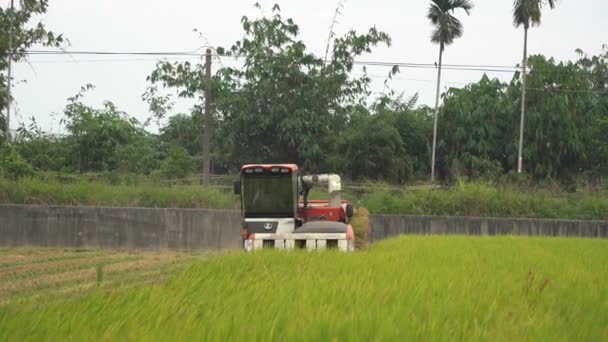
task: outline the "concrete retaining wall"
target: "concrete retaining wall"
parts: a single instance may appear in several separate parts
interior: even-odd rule
[[[489,218],[455,217],[429,216],[387,215],[371,215],[370,220],[372,242],[402,234],[451,234],[474,235],[504,235],[559,236],[598,238],[608,238],[608,221],[547,220],[535,219]]]
[[[228,249],[241,247],[241,217],[239,211],[227,210],[141,208],[83,207],[56,206],[0,205],[0,246],[82,247],[140,249]],[[376,241],[402,234],[408,234],[525,235],[570,236],[596,238],[608,238],[608,221],[586,221],[484,218],[391,215],[370,215],[371,241]]]
[[[224,249],[240,247],[241,217],[239,212],[228,210],[131,208],[5,205],[0,205],[0,246],[20,246],[27,245],[53,247],[81,247],[143,249]]]

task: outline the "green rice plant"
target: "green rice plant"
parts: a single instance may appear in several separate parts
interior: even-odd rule
[[[104,264],[100,263],[95,266],[96,274],[96,281],[99,286],[102,283],[103,279],[103,270]]]
[[[560,341],[578,340],[601,341],[608,337],[608,264],[604,262],[608,256],[608,240],[505,237],[425,236],[404,236],[375,244],[364,250],[349,254],[332,251],[319,253],[266,250],[249,254],[238,252],[191,262],[168,280],[154,285],[134,286],[115,291],[103,288],[72,298],[59,298],[36,304],[10,304],[0,307],[0,340],[189,340],[457,340],[519,340]]]

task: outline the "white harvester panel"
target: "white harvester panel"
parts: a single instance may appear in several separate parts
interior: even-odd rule
[[[245,250],[249,251],[267,248],[272,248],[284,250],[291,250],[296,248],[310,250],[322,250],[335,248],[341,251],[354,251],[354,240],[347,240],[346,234],[339,233],[331,234],[326,233],[320,234],[311,233],[309,234],[255,234],[254,239],[249,239],[244,241],[244,246]]]

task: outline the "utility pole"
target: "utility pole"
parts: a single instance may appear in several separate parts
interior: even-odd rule
[[[10,121],[11,107],[12,93],[11,89],[12,85],[12,59],[13,49],[12,45],[13,35],[13,26],[12,17],[14,10],[14,0],[11,0],[10,7],[10,11],[11,19],[9,25],[9,35],[8,39],[7,62],[8,67],[7,70],[7,97],[6,102],[5,137],[8,145],[11,141],[10,130]]]
[[[435,175],[436,153],[437,129],[438,122],[440,90],[441,78],[442,59],[442,55],[444,48],[443,43],[440,43],[439,63],[438,67],[437,82],[436,95],[434,115],[433,135],[432,148],[431,173],[431,183],[435,182]]]
[[[526,24],[524,31],[525,32],[524,43],[524,53],[522,65],[522,85],[521,106],[520,123],[520,127],[518,147],[518,168],[517,170],[518,174],[521,174],[523,169],[523,140],[525,120],[525,113],[526,105],[525,107],[526,91],[526,78],[527,56],[527,42],[528,28]]]
[[[204,108],[205,112],[204,114],[203,149],[203,177],[202,181],[204,185],[209,185],[210,181],[210,149],[212,117],[210,108],[211,96],[211,49],[206,49],[205,66],[204,94],[205,100]]]

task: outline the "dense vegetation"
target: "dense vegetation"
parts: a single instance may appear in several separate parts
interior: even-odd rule
[[[384,340],[421,339],[448,340],[541,340],[560,341],[581,340],[600,341],[608,334],[608,315],[606,279],[608,274],[606,241],[598,240],[501,237],[432,237],[410,236],[380,242],[363,251],[352,254],[329,252],[318,253],[265,251],[248,255],[240,253],[193,262],[187,269],[161,284],[135,287],[115,291],[104,289],[80,297],[37,301],[31,304],[16,304],[0,307],[0,340],[76,339],[81,340],[176,340]]]
[[[372,98],[369,89],[371,80],[363,68],[363,76],[354,76],[358,68],[354,60],[379,45],[390,45],[390,36],[375,28],[363,33],[351,32],[334,39],[329,61],[311,54],[298,36],[299,28],[293,20],[282,17],[276,5],[271,15],[257,19],[242,17],[243,38],[227,48],[216,48],[213,53],[218,56],[232,56],[244,62],[242,68],[219,67],[212,76],[213,137],[211,148],[214,173],[234,172],[240,164],[247,162],[297,162],[310,172],[335,171],[351,179],[372,179],[395,183],[404,183],[429,177],[434,113],[429,107],[417,105],[417,95],[406,96],[387,89],[381,97]],[[484,76],[477,82],[461,88],[451,88],[442,95],[438,124],[437,175],[447,183],[462,177],[474,179],[525,178],[536,180],[553,179],[570,186],[581,179],[601,182],[608,173],[608,47],[600,55],[588,56],[581,52],[577,61],[559,62],[541,55],[531,56],[528,62],[526,127],[524,141],[525,176],[513,177],[517,164],[521,78],[518,72],[508,84]],[[1,141],[0,172],[7,178],[26,176],[39,171],[135,173],[170,178],[181,178],[201,168],[202,143],[204,66],[187,62],[159,62],[148,78],[150,86],[143,96],[153,114],[148,122],[140,123],[119,109],[119,105],[107,102],[99,109],[86,105],[82,98],[94,88],[89,85],[68,100],[63,115],[66,136],[47,136],[34,122],[22,126],[11,148]],[[37,42],[55,46],[62,43],[62,38],[39,27],[36,32],[18,32],[24,36],[15,43],[20,54],[14,59],[25,58],[26,49]],[[25,26],[32,15],[45,13],[47,3],[43,0],[31,0],[22,10],[18,25]],[[175,91],[182,97],[196,99],[196,104],[190,113],[174,113],[169,93]],[[13,14],[8,10],[0,12],[0,22],[5,26]],[[147,124],[157,120],[161,125],[159,133],[150,133]],[[393,68],[387,80],[400,70]],[[0,105],[4,93],[0,90]]]
[[[356,208],[367,208],[371,214],[395,214],[505,217],[567,219],[589,219],[608,220],[608,196],[605,190],[583,191],[572,193],[566,193],[558,189],[551,191],[545,189],[531,190],[528,184],[519,189],[511,185],[493,185],[489,183],[460,183],[452,187],[444,189],[414,189],[385,188],[380,184],[370,184],[368,189],[362,193],[358,188],[350,188],[346,186],[343,197],[352,201]],[[239,209],[238,199],[227,189],[210,188],[197,185],[175,185],[167,184],[151,179],[126,179],[121,181],[87,180],[80,178],[58,181],[52,178],[26,178],[18,180],[0,180],[0,203],[79,205],[157,207]],[[311,193],[311,197],[317,199],[327,199],[327,193],[322,190],[316,190]]]

